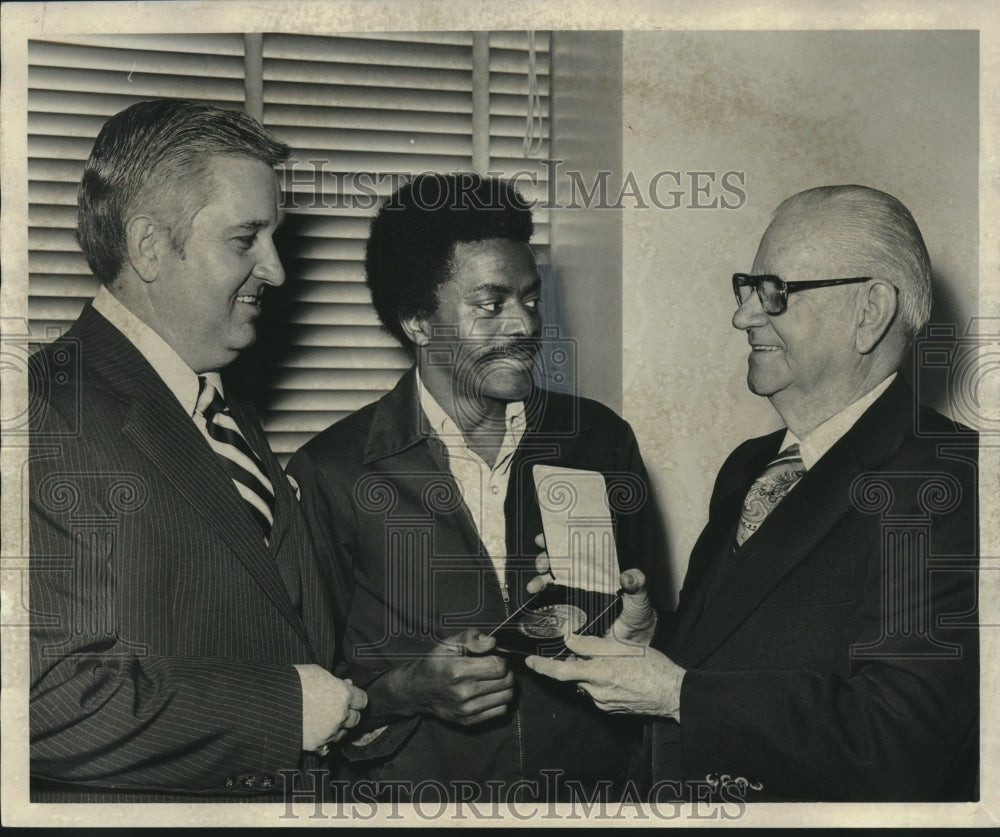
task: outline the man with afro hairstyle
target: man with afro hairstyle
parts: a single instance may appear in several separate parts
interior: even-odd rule
[[[531,470],[538,463],[600,472],[633,486],[635,503],[613,511],[618,552],[634,562],[658,554],[646,474],[633,433],[624,421],[599,403],[537,387],[532,374],[541,336],[541,281],[529,243],[533,230],[531,209],[509,182],[470,174],[424,174],[387,199],[372,224],[366,255],[367,282],[381,323],[413,355],[414,363],[388,395],[333,425],[299,450],[288,466],[302,490],[303,507],[322,560],[326,560],[344,663],[340,673],[368,691],[370,708],[342,753],[343,779],[374,781],[379,799],[391,792],[405,800],[422,783],[434,782],[451,800],[508,799],[519,793],[533,799],[563,799],[580,792],[621,796],[641,754],[640,722],[607,716],[572,688],[533,675],[516,656],[498,653],[488,628],[502,622],[527,599],[526,582],[535,575],[536,537],[543,531]]]

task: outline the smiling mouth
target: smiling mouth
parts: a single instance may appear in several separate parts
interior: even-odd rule
[[[781,347],[776,346],[772,345],[767,345],[762,344],[758,345],[751,345],[752,352],[764,352],[781,351]]]
[[[262,302],[262,297],[255,295],[240,295],[236,297],[236,301],[246,304],[252,305],[259,308]]]

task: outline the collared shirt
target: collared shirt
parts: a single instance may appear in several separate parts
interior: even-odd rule
[[[131,311],[102,285],[93,301],[93,307],[127,338],[150,364],[179,402],[184,410],[193,420],[208,442],[209,437],[204,419],[195,410],[200,387],[197,375],[165,340]],[[224,396],[220,374],[216,372],[205,372],[204,377]]]
[[[423,385],[418,370],[417,383],[421,407],[431,428],[444,445],[447,452],[449,469],[456,482],[476,528],[503,585],[507,549],[506,540],[506,521],[504,510],[512,461],[525,431],[525,409],[523,401],[507,403],[505,417],[505,434],[493,468],[467,446],[463,433]]]
[[[895,372],[874,388],[840,412],[823,422],[803,439],[799,440],[791,431],[787,431],[779,450],[784,450],[791,445],[798,443],[800,447],[800,453],[806,470],[811,469],[820,458],[842,437],[889,386],[896,377]]]

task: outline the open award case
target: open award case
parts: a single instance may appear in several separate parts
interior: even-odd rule
[[[543,465],[533,465],[533,476],[540,510],[553,583],[527,601],[490,633],[497,638],[497,650],[513,654],[561,657],[568,653],[562,638],[568,632],[602,636],[611,626],[620,611],[619,567],[613,526],[608,503],[605,479],[600,472]]]

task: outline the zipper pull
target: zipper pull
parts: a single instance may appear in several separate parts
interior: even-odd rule
[[[508,586],[506,581],[499,580],[499,584],[503,601],[506,604],[510,602]]]

